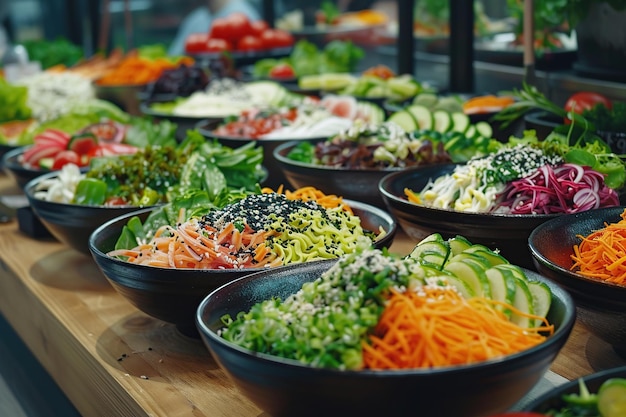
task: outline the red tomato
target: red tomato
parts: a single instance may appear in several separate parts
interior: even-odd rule
[[[118,206],[125,205],[128,203],[122,197],[116,196],[112,196],[107,198],[104,204],[106,206]]]
[[[259,37],[251,35],[246,35],[238,41],[236,49],[242,51],[258,51],[264,49],[264,45],[262,41]]]
[[[291,65],[284,63],[279,63],[270,70],[269,75],[271,78],[282,79],[290,79],[295,78],[295,72]]]
[[[79,155],[75,152],[71,150],[63,150],[57,154],[54,158],[52,168],[54,170],[58,170],[62,168],[66,164],[72,163],[76,165],[80,165],[80,159]]]
[[[267,49],[276,48],[288,47],[294,45],[294,39],[292,35],[288,32],[283,30],[277,29],[268,29],[262,33],[261,38],[264,44]]]
[[[201,53],[206,52],[206,43],[209,38],[208,34],[204,33],[192,33],[186,38],[185,47],[185,52],[191,54]]]
[[[230,42],[224,39],[218,38],[210,38],[206,41],[205,52],[219,52],[228,51],[232,50],[232,46]]]
[[[580,92],[572,95],[566,102],[564,108],[567,112],[571,112],[581,114],[586,110],[590,110],[595,106],[599,104],[611,109],[612,107],[612,102],[606,97],[598,93],[590,92]],[[565,123],[569,123],[572,121],[565,117]]]
[[[248,17],[243,13],[239,12],[235,12],[224,18],[218,18],[213,21],[210,31],[210,36],[216,38],[225,39],[233,44],[235,44],[244,36],[253,34],[251,23]]]
[[[258,20],[251,22],[251,27],[253,34],[257,36],[261,36],[262,33],[268,29],[269,29],[269,25],[266,21],[261,19],[262,20]]]

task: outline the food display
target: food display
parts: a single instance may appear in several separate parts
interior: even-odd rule
[[[315,367],[348,370],[373,369],[409,369],[457,366],[498,359],[542,343],[554,330],[544,316],[549,312],[552,294],[547,286],[527,279],[522,269],[510,264],[504,258],[480,245],[476,246],[461,237],[446,241],[437,233],[419,242],[410,254],[403,258],[370,248],[364,248],[343,257],[315,281],[305,284],[301,290],[283,300],[276,299],[264,301],[233,317],[224,317],[220,336],[242,347],[257,352],[294,360]],[[258,332],[259,323],[268,331]],[[469,262],[476,263],[476,268],[469,268]]]

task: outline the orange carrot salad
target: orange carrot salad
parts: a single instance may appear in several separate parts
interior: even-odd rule
[[[282,185],[275,191],[268,187],[262,189],[262,193],[270,193],[275,192],[279,194],[284,194],[289,200],[315,201],[323,207],[328,208],[342,207],[344,211],[346,211],[352,214],[352,210],[348,204],[339,196],[331,194],[325,194],[320,190],[312,186],[305,186],[292,191],[284,189]]]
[[[176,229],[170,226],[163,226],[155,233],[155,237],[149,242],[132,249],[122,249],[110,252],[109,256],[119,256],[128,257],[127,262],[163,268],[223,269],[260,267],[281,265],[282,261],[277,254],[269,250],[265,244],[266,239],[276,233],[272,231],[254,231],[248,225],[240,232],[233,223],[228,223],[222,230],[218,230],[208,225],[202,225],[202,234],[196,221],[190,221],[182,224]]]
[[[616,223],[609,224],[605,222],[605,228],[593,232],[586,236],[578,235],[579,238],[582,239],[581,243],[573,247],[574,253],[571,257],[574,263],[571,269],[576,271],[582,275],[603,280],[622,285],[626,285],[626,210],[620,215],[622,219]]]
[[[555,329],[545,318],[525,314],[508,305],[505,307],[519,314],[541,321],[543,326],[531,328],[523,328],[509,321],[506,317],[496,306],[504,303],[480,297],[465,299],[454,289],[426,285],[418,292],[393,292],[369,341],[363,341],[363,357],[365,368],[374,369],[408,369],[440,367],[470,364],[516,353],[541,343]]]

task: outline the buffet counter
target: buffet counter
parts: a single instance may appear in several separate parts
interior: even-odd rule
[[[237,416],[267,416],[239,392],[212,358],[200,340],[183,336],[174,326],[152,318],[139,311],[111,287],[92,259],[53,240],[36,240],[22,233],[16,221],[0,224],[0,311],[82,415],[89,416]],[[617,356],[610,347],[577,325],[551,369],[556,374],[570,380],[597,371],[626,364],[626,360]],[[11,178],[0,174],[0,197],[19,194]],[[400,254],[408,253],[414,244],[400,233],[391,249]]]

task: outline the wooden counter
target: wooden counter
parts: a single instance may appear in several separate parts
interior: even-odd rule
[[[137,310],[110,286],[92,259],[53,240],[36,240],[21,233],[16,222],[0,225],[0,311],[81,413],[86,416],[196,416],[266,416],[240,393],[216,364],[200,341],[183,336],[171,325],[152,318]],[[626,364],[609,347],[577,325],[569,340],[551,369],[568,380],[600,370]],[[0,195],[5,196],[18,193],[10,179],[0,174]],[[405,254],[414,246],[401,234],[391,248],[394,252]]]

